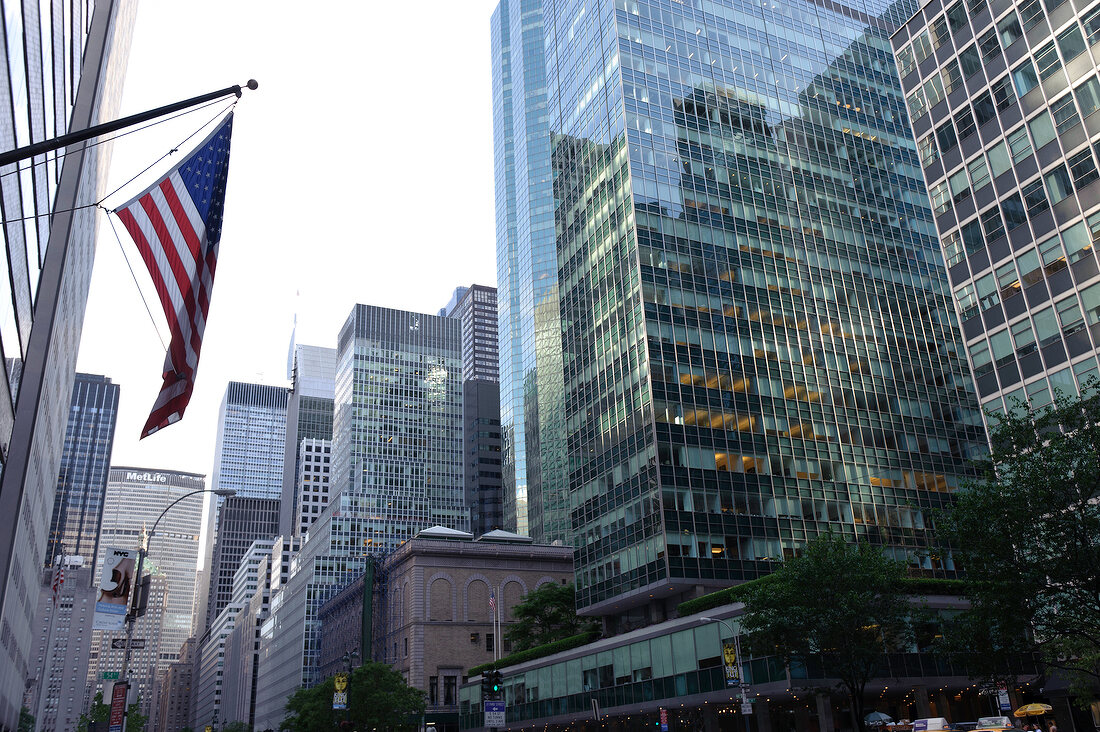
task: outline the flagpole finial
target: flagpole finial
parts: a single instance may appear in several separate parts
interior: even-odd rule
[[[249,79],[246,85],[248,89],[252,90],[256,90],[258,87],[258,82],[254,79]]]

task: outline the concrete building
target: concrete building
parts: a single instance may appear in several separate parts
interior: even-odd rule
[[[302,508],[299,494],[303,487],[303,458],[302,446],[304,440],[322,440],[331,442],[336,358],[335,349],[296,344],[292,339],[288,360],[288,377],[292,385],[288,398],[280,527],[279,534],[285,536],[297,536],[302,527],[294,522],[297,517],[308,517],[311,524],[315,512]],[[316,504],[316,484],[310,486],[311,510]]]
[[[158,705],[154,697],[154,683],[170,664],[178,660],[178,652],[192,632],[203,506],[201,493],[175,503],[179,499],[205,487],[204,476],[185,472],[114,466],[110,471],[105,497],[94,580],[98,584],[100,567],[107,547],[137,549],[159,519],[156,533],[148,539],[148,554],[145,571],[154,575],[150,609],[135,625],[135,637],[145,639],[145,648],[136,650],[131,665],[142,697],[143,711],[153,721]],[[111,641],[121,637],[121,632],[93,631],[93,652],[88,669],[88,704],[97,690],[108,690],[101,675],[120,670],[123,650],[111,648]]]
[[[254,728],[261,629],[269,610],[272,565],[279,557],[274,552],[274,542],[269,542],[265,553],[257,564],[254,576],[258,586],[250,595],[247,603],[234,619],[233,628],[225,642],[223,684],[223,707],[222,716],[226,722],[238,721]],[[241,592],[239,596],[244,597],[247,592]]]
[[[234,579],[248,550],[256,540],[272,540],[277,535],[280,510],[280,498],[233,496],[222,499],[218,514],[216,536],[210,567],[210,583],[207,617],[211,623],[231,601],[234,595]]]
[[[302,438],[297,457],[298,470],[294,530],[294,536],[303,536],[329,503],[331,475],[331,453],[332,441],[325,439]]]
[[[16,729],[27,682],[33,675],[39,571],[47,564],[45,556],[85,309],[94,260],[98,216],[93,204],[105,194],[111,143],[41,155],[6,168],[0,186],[5,221],[14,222],[3,228],[6,271],[0,279],[0,342],[6,374],[0,380],[0,584],[0,624],[4,629],[0,652],[0,725]],[[2,6],[6,29],[4,62],[0,64],[4,97],[0,104],[0,114],[6,121],[0,133],[0,149],[11,150],[115,118],[121,94],[136,4],[130,0],[103,0],[65,5],[65,12],[51,12],[8,0]]]
[[[197,639],[193,637],[186,640],[179,652],[179,660],[171,663],[161,676],[160,692],[158,696],[159,708],[155,728],[156,732],[179,732],[190,725],[193,669]]]
[[[95,560],[104,498],[106,490],[118,409],[119,387],[103,376],[77,373],[75,378],[51,519],[46,553],[44,559],[46,566],[52,566],[56,557],[64,555],[81,557],[89,568]]]
[[[1097,376],[1100,341],[1100,271],[1095,244],[1100,235],[1100,174],[1093,142],[1100,138],[1100,80],[1099,75],[1100,10],[1082,2],[972,2],[962,5],[939,1],[925,3],[892,37],[915,136],[970,363],[984,410],[995,415],[1012,409],[1015,399],[1042,408],[1060,391],[1075,396],[1089,378]]]
[[[382,560],[374,574],[373,593],[366,593],[362,577],[322,606],[321,658],[323,678],[341,669],[343,653],[372,647],[372,658],[392,664],[412,687],[425,691],[427,698],[426,722],[433,722],[440,732],[458,729],[458,691],[470,668],[493,660],[501,640],[496,635],[489,606],[489,592],[495,593],[503,628],[508,628],[514,606],[530,591],[547,582],[563,584],[572,581],[572,548],[534,544],[530,538],[497,530],[476,539],[467,533],[436,527],[421,532]],[[374,597],[371,615],[364,614],[364,597]],[[367,617],[373,618],[366,638],[358,637]],[[506,641],[500,649],[505,656],[510,649]]]
[[[74,557],[67,561],[56,606],[53,599],[54,570],[42,570],[38,596],[39,642],[36,655],[40,660],[35,669],[35,684],[28,689],[33,698],[29,707],[36,720],[36,730],[60,732],[74,728],[84,709],[86,678],[92,644],[91,619],[99,590],[93,586],[91,566],[84,566],[80,558]]]
[[[256,716],[256,725],[274,728],[283,720],[285,700],[297,687],[316,684],[319,627],[315,616],[320,605],[361,573],[372,556],[388,552],[426,527],[438,524],[463,529],[469,524],[463,493],[462,460],[461,344],[459,323],[452,319],[357,304],[339,334],[332,453],[332,486],[329,504],[310,528],[285,584],[272,592],[271,615],[263,627]]]

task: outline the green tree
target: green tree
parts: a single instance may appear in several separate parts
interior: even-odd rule
[[[513,608],[514,623],[506,630],[505,635],[512,645],[514,651],[520,651],[546,644],[562,638],[597,629],[597,624],[595,620],[578,616],[575,610],[575,586],[548,582],[529,592],[520,603]]]
[[[80,716],[77,728],[78,732],[87,732],[89,723],[93,721],[104,724],[99,725],[99,729],[105,729],[110,716],[110,705],[103,702],[103,692],[97,692],[93,700],[91,709]],[[143,732],[148,718],[140,712],[140,698],[137,702],[130,704],[127,710],[127,732]]]
[[[233,721],[222,727],[220,732],[251,732],[251,730],[247,723],[239,721]]]
[[[299,689],[287,701],[285,718],[280,728],[292,732],[331,732],[335,724],[343,720],[346,714],[357,730],[385,729],[394,731],[415,730],[425,707],[424,692],[408,687],[401,675],[386,664],[367,662],[352,672],[348,689],[348,710],[332,710],[334,680],[330,678],[310,689]]]
[[[865,687],[883,660],[884,653],[905,646],[911,641],[913,607],[901,585],[906,573],[903,565],[866,543],[854,544],[837,535],[823,534],[808,543],[802,555],[786,560],[775,572],[747,593],[741,627],[749,636],[750,646],[756,653],[781,656],[787,663],[796,662],[818,667],[824,678],[835,679],[849,698],[853,727],[863,729]]]
[[[35,718],[27,707],[21,707],[18,725],[18,732],[34,732],[35,726]]]
[[[972,608],[946,629],[950,649],[968,651],[980,674],[994,678],[1010,673],[1013,655],[1035,653],[1047,667],[1066,675],[1081,701],[1094,700],[1100,675],[1100,510],[1100,394],[1081,397],[1060,397],[1053,404],[1038,410],[1022,406],[1001,418],[991,429],[991,452],[980,479],[964,486],[936,522],[937,540],[951,551],[965,572],[966,589]]]

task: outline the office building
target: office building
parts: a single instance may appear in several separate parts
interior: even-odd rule
[[[149,539],[145,571],[154,575],[154,591],[161,593],[150,600],[150,609],[135,625],[135,637],[146,638],[145,648],[134,652],[132,667],[142,699],[143,712],[151,717],[159,705],[153,697],[153,683],[178,657],[179,651],[192,632],[203,506],[202,494],[193,495],[172,505],[175,501],[205,487],[204,476],[185,472],[114,466],[110,470],[101,526],[94,580],[98,585],[101,564],[107,547],[138,549],[148,532],[156,531]],[[111,649],[110,641],[121,634],[94,630],[94,645],[88,669],[89,703],[96,690],[109,691],[101,674],[121,670],[122,649]]]
[[[51,519],[44,564],[51,567],[60,555],[80,556],[90,568],[97,555],[97,546],[104,496],[106,489],[118,409],[119,387],[103,376],[77,373],[75,378]]]
[[[303,438],[300,445],[297,458],[298,470],[296,497],[297,501],[294,526],[296,536],[304,535],[327,505],[329,500],[331,473],[331,440]]]
[[[363,572],[369,557],[386,553],[433,524],[464,530],[469,522],[463,492],[461,355],[460,324],[454,319],[357,304],[339,333],[329,503],[309,529],[289,579],[279,590],[272,590],[271,617],[264,623],[258,685],[256,725],[275,728],[281,721],[286,698],[298,687],[316,684],[318,638],[317,613],[318,606]]]
[[[288,361],[288,377],[292,385],[288,395],[280,531],[283,536],[297,535],[304,528],[294,520],[301,515],[310,516],[311,512],[302,508],[299,493],[302,489],[303,461],[302,445],[304,440],[325,440],[331,442],[336,358],[335,349],[297,344],[292,340]],[[310,485],[311,510],[316,503],[317,485]]]
[[[38,595],[38,663],[33,677],[36,683],[27,689],[31,698],[28,707],[35,718],[37,731],[62,731],[74,729],[85,707],[86,677],[92,645],[91,619],[99,590],[93,584],[90,562],[86,567],[78,556],[67,559],[61,586],[55,604],[53,586],[56,576],[56,569],[42,569]]]
[[[550,157],[550,132],[547,115],[545,37],[542,2],[519,3],[506,0],[500,3],[491,17],[491,36],[495,190],[502,453],[503,508],[505,528],[547,543],[556,540],[573,541],[565,504],[568,491],[565,452],[564,392],[557,256]]]
[[[548,345],[551,360],[563,351],[562,433],[546,438],[566,448],[569,492],[565,515],[573,521],[578,609],[606,617],[610,631],[661,621],[686,597],[764,575],[786,557],[797,555],[808,538],[827,530],[870,541],[933,576],[955,576],[951,556],[920,554],[929,544],[930,514],[971,470],[984,438],[919,173],[888,38],[908,9],[872,0],[809,7],[787,4],[747,7],[729,0],[693,6],[629,0],[585,6],[576,0],[546,0],[542,9],[549,152],[526,177],[553,180],[553,193],[530,207],[552,206],[560,337]],[[493,20],[496,78],[508,70],[511,82],[494,95],[512,98],[512,134],[496,141],[498,154],[535,154],[519,107],[540,91],[517,73],[517,54],[527,55],[527,6],[503,0]],[[534,505],[532,452],[527,449],[528,503]],[[518,231],[516,247],[537,249],[543,244]],[[544,422],[536,435],[539,442],[559,425]],[[501,274],[501,306],[512,297]]]
[[[0,345],[7,374],[0,381],[0,624],[4,629],[0,652],[0,725],[16,729],[27,680],[32,679],[36,602],[40,571],[43,567],[85,309],[93,265],[98,217],[93,204],[105,195],[111,143],[76,150],[51,152],[5,168],[0,183],[5,225],[3,230],[6,272],[0,279]],[[50,12],[9,0],[2,6],[6,31],[3,78],[0,148],[10,150],[116,118],[137,2],[126,0],[103,0],[65,5],[65,12]]]
[[[279,573],[279,567],[272,563],[279,557],[274,552],[274,542],[266,542],[266,549],[255,564],[255,570],[243,570],[246,563],[242,561],[242,576],[255,581],[256,587],[252,589],[245,587],[234,592],[234,597],[249,598],[233,621],[233,629],[225,640],[222,688],[223,701],[221,717],[227,722],[239,721],[254,729],[260,640],[260,632],[269,610],[272,566]]]
[[[277,497],[272,498],[232,496],[222,499],[218,514],[216,536],[211,562],[210,587],[208,596],[207,623],[212,623],[232,600],[235,576],[251,545],[258,540],[271,540],[277,535],[281,500]]]
[[[1100,137],[1100,82],[1097,74],[1100,10],[1081,2],[934,2],[926,4],[892,36],[912,123],[968,357],[983,409],[995,414],[1013,409],[1017,401],[1042,408],[1060,392],[1074,396],[1096,372],[1100,343],[1100,274],[1094,245],[1100,234],[1100,176],[1093,141]]]
[[[230,381],[227,386],[219,412],[218,433],[215,449],[215,460],[211,483],[212,489],[234,489],[239,497],[268,498],[280,498],[282,490],[283,464],[286,432],[287,388]]]
[[[248,721],[235,717],[242,690],[251,699],[252,685],[243,688],[239,681],[240,663],[247,660],[248,670],[252,668],[253,659],[234,654],[232,665],[227,655],[227,644],[239,650],[240,643],[230,643],[230,639],[237,628],[238,619],[245,619],[250,639],[255,630],[255,619],[247,621],[247,612],[254,595],[266,593],[270,581],[268,570],[274,541],[270,539],[259,539],[251,542],[240,558],[231,583],[232,591],[226,604],[218,610],[206,632],[199,641],[198,665],[194,679],[194,692],[195,728],[208,725],[216,727],[231,721]],[[278,524],[277,504],[269,519],[272,525]],[[235,498],[228,498],[223,508],[223,516],[229,513],[230,504]],[[232,708],[231,719],[225,716],[227,706]],[[227,678],[233,681],[227,686]],[[243,499],[255,501],[264,499]],[[227,694],[231,687],[233,694]]]
[[[465,498],[470,514],[470,528],[477,536],[504,527],[500,412],[499,363],[497,317],[497,292],[495,288],[476,285],[457,288],[453,298],[440,314],[459,319],[462,329],[463,391],[463,422]]]
[[[171,663],[161,676],[160,690],[158,694],[159,707],[157,717],[156,732],[175,732],[190,726],[190,717],[191,695],[196,638],[189,638],[180,649],[179,660]]]

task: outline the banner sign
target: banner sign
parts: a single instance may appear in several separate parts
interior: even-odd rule
[[[998,703],[1000,711],[1005,712],[1009,711],[1011,707],[1007,686],[1004,682],[998,683],[997,693]]]
[[[332,709],[347,709],[347,700],[348,696],[346,691],[335,691],[333,697]]]
[[[723,643],[723,652],[725,667],[725,674],[726,682],[728,687],[737,686],[740,681],[740,669],[737,657],[737,652],[735,643]]]
[[[107,547],[105,555],[93,620],[93,630],[119,631],[124,628],[130,591],[134,584],[134,572],[138,551]]]

